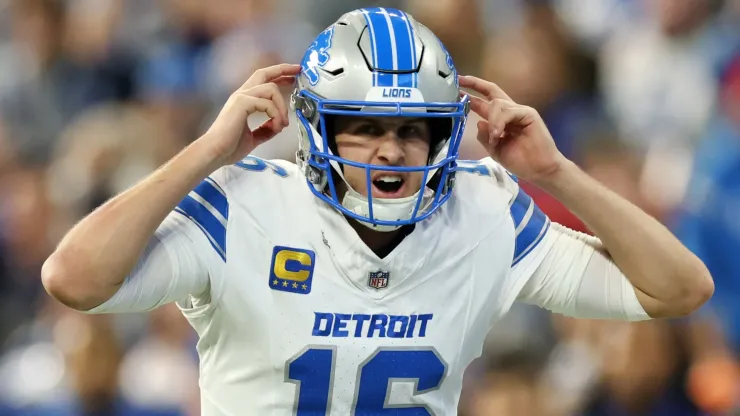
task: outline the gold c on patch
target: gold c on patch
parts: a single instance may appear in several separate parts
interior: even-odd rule
[[[273,252],[269,280],[269,286],[274,290],[303,294],[307,294],[311,292],[312,280],[315,262],[315,253],[310,250],[299,249],[280,246],[275,246]]]

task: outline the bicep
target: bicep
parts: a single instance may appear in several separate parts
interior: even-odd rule
[[[210,282],[208,269],[203,258],[197,255],[198,247],[209,243],[202,241],[204,237],[193,223],[174,211],[159,227],[148,243],[136,264],[114,296],[103,304],[86,312],[89,313],[143,312],[192,296],[200,297],[208,292]]]
[[[635,289],[627,278],[610,258],[598,239],[587,235],[570,230],[558,224],[553,224],[551,232],[552,243],[536,269],[527,280],[518,296],[518,300],[545,308],[553,312],[581,318],[596,319],[643,320],[649,318],[643,307],[644,295]]]

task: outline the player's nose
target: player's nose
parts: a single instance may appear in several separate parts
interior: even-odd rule
[[[401,165],[404,159],[404,153],[401,140],[400,139],[395,132],[391,131],[378,139],[379,141],[377,156],[384,164],[391,165]]]

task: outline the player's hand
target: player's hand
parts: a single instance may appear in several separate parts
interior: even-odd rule
[[[545,180],[558,170],[567,161],[557,148],[551,135],[540,115],[533,108],[515,103],[502,89],[495,84],[472,76],[459,76],[460,87],[468,88],[480,94],[483,98],[470,95],[471,109],[484,119],[477,122],[477,138],[493,159],[497,161],[509,171],[526,180],[535,183]]]
[[[215,120],[204,136],[199,139],[206,141],[207,147],[212,150],[214,158],[222,165],[232,164],[242,159],[259,145],[269,140],[282,131],[288,124],[288,108],[278,86],[292,85],[301,68],[299,65],[287,64],[281,64],[257,70],[242,86],[231,95]],[[248,116],[258,112],[266,113],[269,119],[253,130],[248,124]]]

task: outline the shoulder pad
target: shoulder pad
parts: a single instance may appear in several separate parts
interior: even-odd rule
[[[457,171],[463,173],[475,175],[483,177],[488,177],[492,183],[494,183],[508,191],[513,195],[517,194],[519,188],[518,183],[518,179],[497,162],[490,157],[479,160],[457,160],[458,167]]]

